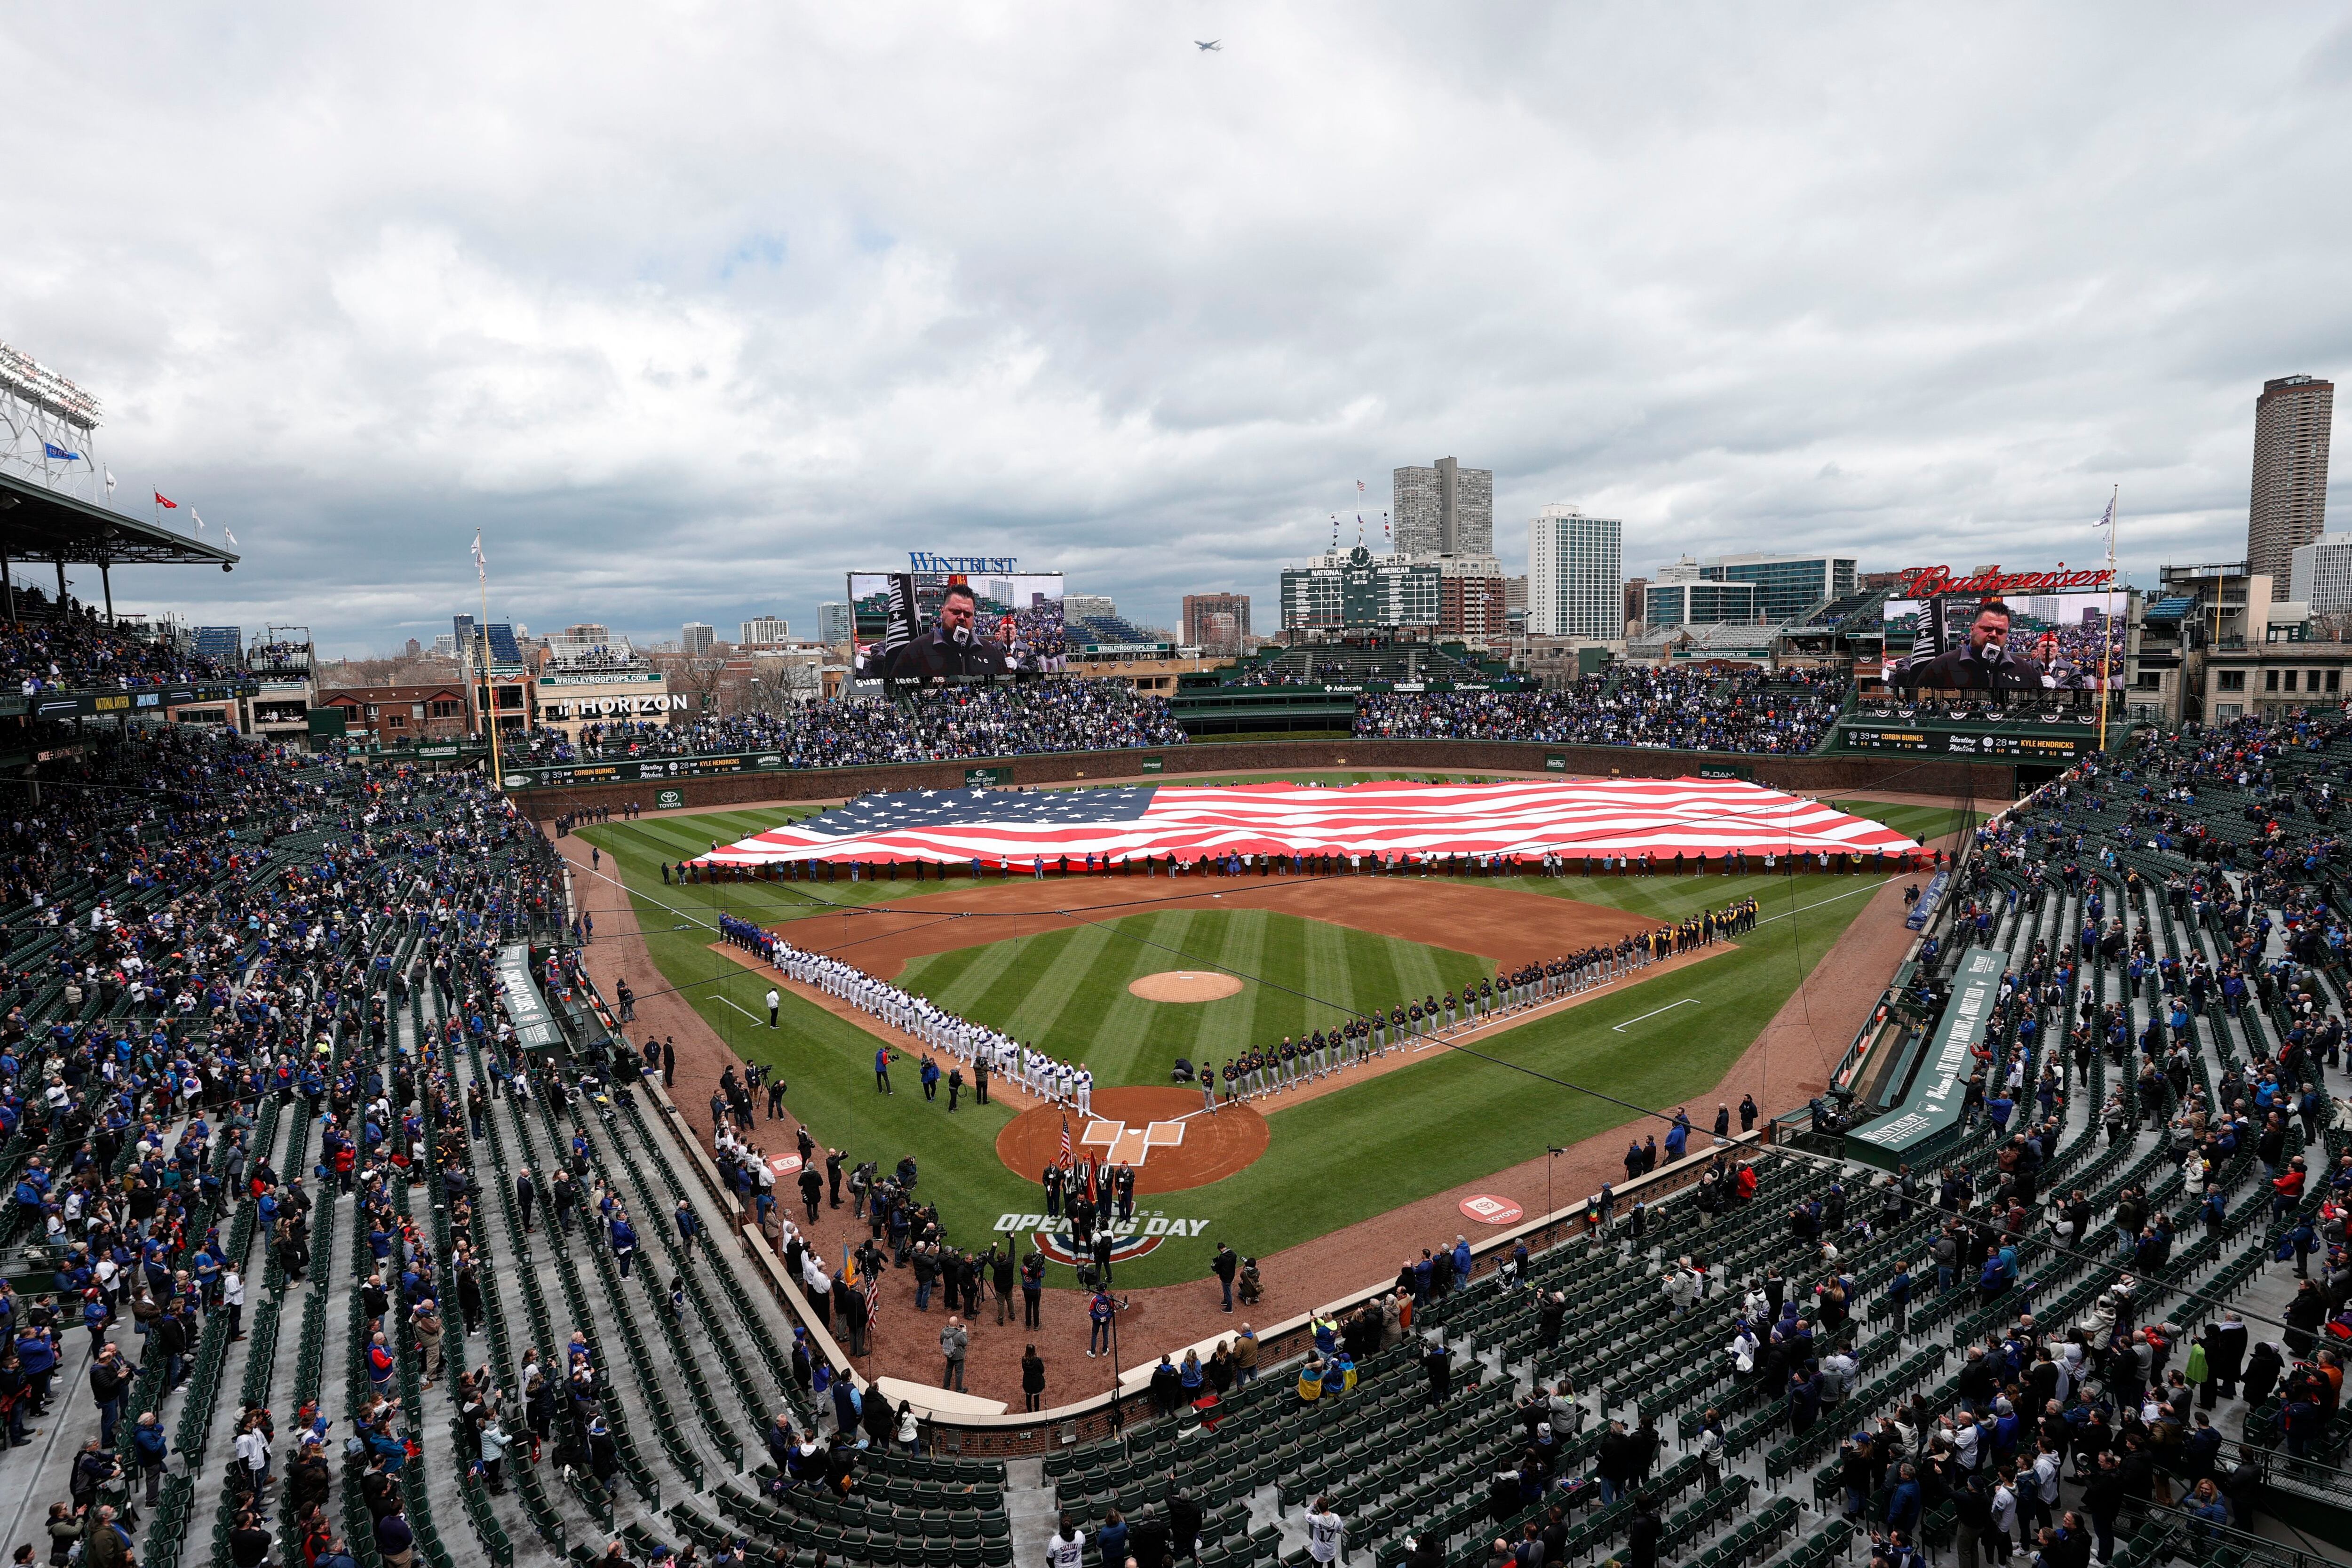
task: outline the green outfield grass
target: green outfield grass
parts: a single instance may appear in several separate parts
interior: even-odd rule
[[[1923,844],[1976,825],[1987,819],[1988,813],[1947,806],[1879,801],[1871,799],[1837,797],[1828,802],[1842,811],[1884,823]]]
[[[1752,895],[1763,909],[1759,928],[1700,965],[1602,994],[1574,1008],[1475,1041],[1472,1051],[1430,1048],[1413,1066],[1289,1109],[1269,1100],[1271,1147],[1252,1168],[1211,1186],[1145,1200],[1140,1215],[1207,1221],[1206,1229],[1122,1267],[1121,1284],[1151,1285],[1200,1278],[1218,1239],[1261,1256],[1639,1119],[1628,1105],[1667,1109],[1710,1089],[1864,904],[1874,879],[1783,874],[1767,877],[1513,878],[1496,885],[1614,906],[1664,921]],[[1065,933],[980,945],[915,960],[905,980],[970,1016],[1090,1062],[1100,1083],[1163,1082],[1173,1056],[1206,1057],[1312,1026],[1318,1010],[1435,990],[1491,967],[1485,959],[1293,917],[1241,909],[1135,915]],[[1041,1209],[1039,1188],[1003,1168],[992,1145],[1007,1110],[923,1100],[910,1062],[894,1069],[895,1096],[876,1092],[873,1036],[822,1009],[787,995],[781,1030],[765,1027],[764,979],[709,949],[719,910],[765,923],[816,921],[794,939],[855,961],[858,905],[969,887],[971,881],[664,886],[658,867],[803,814],[806,808],[773,808],[614,823],[581,830],[626,887],[660,976],[629,976],[639,994],[677,987],[740,1055],[772,1063],[790,1086],[790,1104],[823,1141],[887,1166],[912,1152],[953,1237],[980,1246],[1001,1218]],[[1262,980],[1227,1001],[1187,1006],[1144,1004],[1125,990],[1136,974],[1217,963]],[[607,880],[589,889],[589,907],[614,908],[622,891]],[[1507,1194],[1537,1212],[1546,1194],[1516,1189]],[[1690,1108],[1704,1125],[1712,1103]]]
[[[1338,1026],[1354,1013],[1459,990],[1495,971],[1484,958],[1261,909],[1170,910],[1099,921],[1079,929],[918,957],[898,983],[966,1017],[990,1025],[1056,1056],[1087,1062],[1099,1084],[1166,1082],[1174,1058],[1224,1058],[1246,1043],[1268,1044]],[[1204,1004],[1154,1004],[1130,994],[1129,982],[1168,970],[1209,967],[1255,979],[1233,996]]]

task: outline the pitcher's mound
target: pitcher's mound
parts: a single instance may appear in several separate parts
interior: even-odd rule
[[[1234,994],[1244,987],[1241,978],[1218,972],[1162,972],[1140,977],[1129,984],[1130,993],[1145,1000],[1159,1003],[1188,1003],[1210,1001]]]

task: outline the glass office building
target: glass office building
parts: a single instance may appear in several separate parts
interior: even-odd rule
[[[1652,629],[1674,626],[1756,622],[1762,591],[1753,583],[1701,581],[1648,584],[1644,596],[1644,624]]]
[[[1858,558],[1820,554],[1745,553],[1721,556],[1700,563],[1711,581],[1756,584],[1759,594],[1759,615],[1767,621],[1785,622],[1797,619],[1822,602],[1855,592],[1859,583]]]

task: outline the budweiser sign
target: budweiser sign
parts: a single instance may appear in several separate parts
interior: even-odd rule
[[[2062,564],[2058,570],[2038,573],[2004,573],[1996,565],[1965,578],[1953,578],[1948,567],[1940,565],[1907,569],[1901,574],[1901,597],[1917,599],[1948,595],[1982,597],[2104,590],[2116,586],[2113,569],[2067,570]]]

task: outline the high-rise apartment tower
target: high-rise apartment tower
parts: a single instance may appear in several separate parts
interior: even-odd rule
[[[1399,468],[1392,471],[1392,534],[1395,552],[1420,559],[1444,554],[1491,554],[1493,546],[1493,470],[1464,468],[1450,456],[1427,468]]]
[[[2288,597],[2294,551],[2317,540],[2324,531],[2332,418],[2333,384],[2305,374],[2267,380],[2257,401],[2247,549],[2249,574],[2271,575],[2275,601]]]

